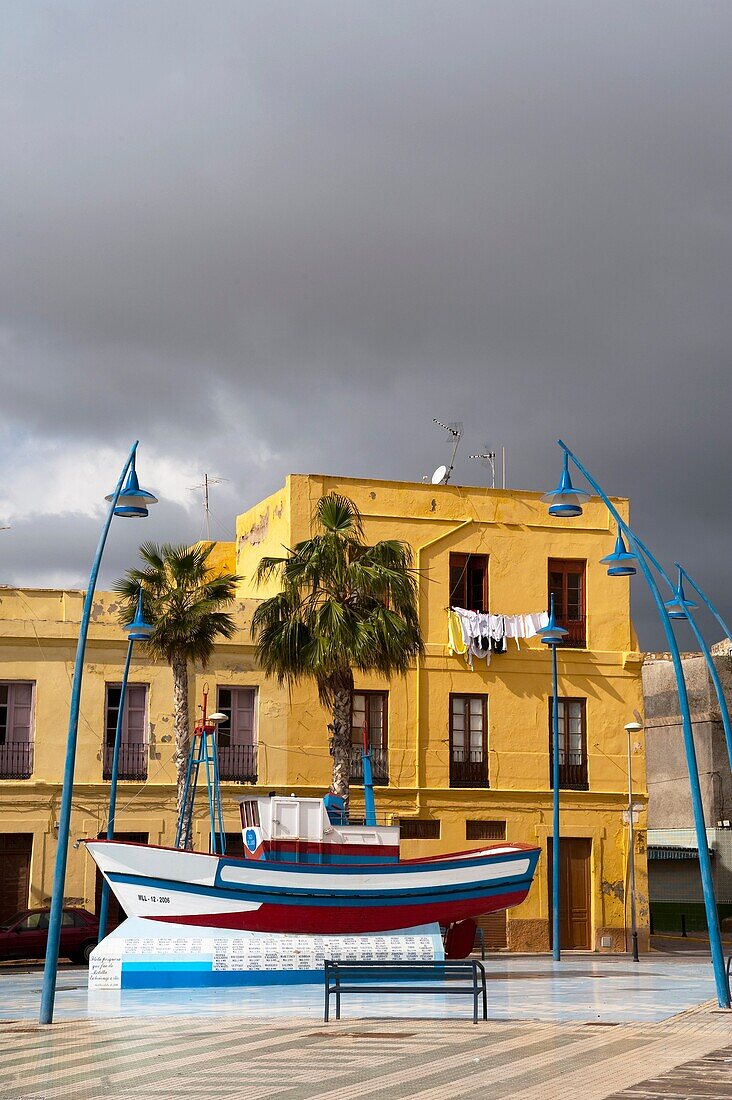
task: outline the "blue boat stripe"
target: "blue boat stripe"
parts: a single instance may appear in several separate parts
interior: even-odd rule
[[[295,860],[295,853],[270,853],[261,859],[269,864],[276,864],[280,869],[284,864],[288,869],[295,864],[307,864],[309,868],[317,866],[332,868],[344,865],[349,866],[369,864],[383,866],[387,859],[381,855],[368,855],[356,854],[323,856],[319,853],[312,853],[300,853]],[[391,858],[388,862],[398,863],[398,857]],[[235,865],[241,865],[241,859]],[[234,865],[227,862],[227,866]],[[288,857],[292,855],[292,860]]]
[[[351,893],[300,891],[291,892],[282,890],[227,888],[224,894],[227,900],[257,902],[261,904],[285,904],[329,907],[338,906],[394,906],[410,904],[428,905],[437,902],[483,897],[529,889],[533,878],[533,867],[529,866],[526,877],[507,882],[503,880],[494,884],[473,884],[459,888],[454,886],[437,889],[425,889],[420,892],[409,892],[403,891],[386,895],[355,896]],[[136,885],[149,890],[159,889],[222,899],[222,888],[201,886],[114,872],[107,875],[110,881]]]
[[[423,863],[410,864],[405,862],[381,863],[379,870],[379,875],[431,873],[435,871],[461,869],[486,866],[496,862],[510,862],[527,858],[536,861],[540,853],[538,849],[528,849],[488,854],[478,857],[462,857],[452,860],[436,860]],[[286,863],[288,874],[320,874],[327,875],[338,874],[347,876],[353,864],[310,864]],[[257,862],[257,870],[271,871],[278,874],[282,873],[283,861],[264,860]],[[223,857],[218,860],[217,876],[227,866],[240,867],[249,860],[238,859],[234,860]]]

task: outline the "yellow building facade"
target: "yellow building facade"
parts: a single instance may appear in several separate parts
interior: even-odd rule
[[[404,538],[414,550],[425,655],[405,678],[357,677],[354,700],[354,743],[367,723],[377,771],[376,801],[380,818],[401,823],[405,856],[455,851],[504,837],[542,848],[536,880],[526,902],[486,924],[489,942],[516,950],[549,949],[552,788],[550,782],[551,655],[536,637],[507,641],[507,650],[471,661],[447,648],[447,609],[454,604],[509,617],[545,611],[551,588],[571,634],[558,654],[562,728],[561,787],[564,947],[597,950],[624,950],[629,913],[627,894],[627,777],[625,725],[642,706],[641,659],[630,618],[629,581],[608,576],[598,560],[613,549],[614,536],[604,506],[592,500],[577,520],[552,519],[537,493],[291,474],[282,488],[237,518],[235,544],[217,543],[212,561],[240,575],[236,637],[219,645],[209,668],[191,675],[192,714],[208,682],[210,703],[231,713],[222,787],[227,833],[240,829],[233,799],[256,774],[255,792],[322,794],[329,783],[328,716],[311,685],[281,689],[257,669],[249,629],[256,602],[274,589],[254,588],[255,569],[262,555],[277,555],[309,536],[315,503],[325,492],[338,491],[354,500],[363,516],[366,539]],[[44,905],[51,888],[72,668],[83,593],[8,589],[0,591],[0,708],[6,687],[8,741],[14,705],[31,748],[10,752],[0,746],[0,840],[4,863],[0,901]],[[130,685],[136,685],[137,716],[130,715],[129,775],[119,783],[118,832],[166,845],[175,835],[172,699],[172,678],[167,666],[148,662],[141,645],[133,658]],[[98,596],[86,652],[71,839],[95,834],[106,824],[106,748],[126,646],[113,595]],[[70,903],[95,908],[96,873],[83,848],[70,848],[66,896]],[[644,808],[637,822],[636,866],[641,946],[648,942]],[[634,745],[634,802],[646,805],[645,762],[642,743]],[[361,813],[363,802],[355,747],[351,813]],[[208,846],[208,817],[201,808],[196,820],[196,847]],[[32,694],[29,734],[24,723],[29,690]],[[628,502],[615,500],[623,516]]]

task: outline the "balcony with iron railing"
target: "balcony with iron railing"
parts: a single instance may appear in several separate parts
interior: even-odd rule
[[[0,779],[27,779],[32,776],[33,768],[33,742],[6,742],[0,745]]]
[[[487,760],[482,750],[472,750],[468,753],[464,750],[453,748],[450,761],[450,787],[457,788],[463,787],[476,788],[487,788],[489,784]]]
[[[565,629],[568,633],[562,639],[562,644],[564,647],[577,648],[586,648],[586,618],[572,619],[562,617],[557,614],[556,619],[557,625]]]
[[[123,743],[120,747],[118,778],[122,780],[138,780],[143,781],[147,779],[148,771],[148,747],[143,744],[127,744]],[[113,746],[105,744],[103,762],[103,780],[111,780],[113,753]]]
[[[388,757],[388,750],[384,748],[376,749],[372,748],[370,752],[374,785],[385,786],[389,784]],[[351,749],[350,778],[351,783],[357,785],[363,784],[363,760],[361,746],[353,745]]]
[[[243,783],[257,783],[258,776],[257,745],[238,745],[218,746],[219,778],[223,781]]]
[[[560,755],[559,776],[559,784],[560,790],[574,790],[578,791],[589,790],[587,759],[577,754],[571,754],[569,762],[563,762]],[[552,755],[550,752],[550,762],[549,779],[550,789],[553,789],[553,764]]]

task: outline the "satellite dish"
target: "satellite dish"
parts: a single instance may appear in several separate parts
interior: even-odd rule
[[[431,483],[434,485],[446,483],[448,471],[446,465],[441,465],[436,468],[431,477]]]

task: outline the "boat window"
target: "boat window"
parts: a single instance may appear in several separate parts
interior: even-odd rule
[[[258,804],[256,800],[243,801],[241,812],[243,824],[247,827],[260,827],[260,822]]]

